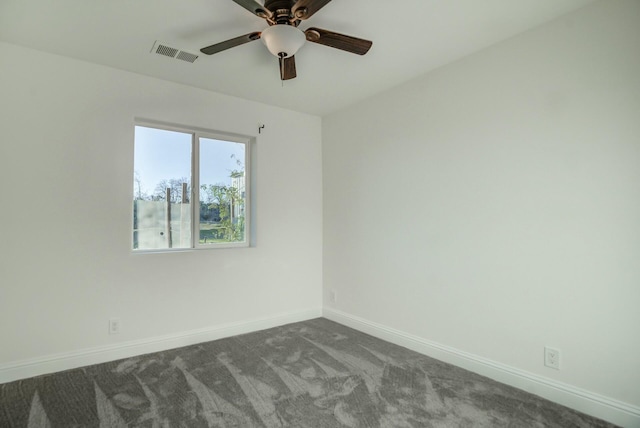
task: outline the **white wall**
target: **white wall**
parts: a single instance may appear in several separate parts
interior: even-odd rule
[[[326,308],[520,370],[564,383],[634,406],[640,406],[640,133],[640,2],[605,0],[447,66],[352,107],[323,118],[324,242],[324,296]],[[543,349],[546,344],[562,350],[562,368],[558,371],[543,367]],[[337,303],[329,298],[335,290]]]
[[[0,366],[66,353],[204,329],[310,311],[321,312],[322,253],[321,118],[255,103],[96,65],[0,43],[0,170],[3,206],[0,210]],[[257,188],[256,247],[157,254],[132,254],[131,247],[134,118],[138,117],[257,137]],[[108,318],[119,317],[123,328],[120,335],[107,335]],[[258,136],[258,123],[265,123],[265,130]]]

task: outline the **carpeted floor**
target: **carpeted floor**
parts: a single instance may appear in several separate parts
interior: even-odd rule
[[[0,427],[307,427],[311,428],[372,427],[612,427],[609,424],[521,391],[320,318],[239,336],[0,385]]]

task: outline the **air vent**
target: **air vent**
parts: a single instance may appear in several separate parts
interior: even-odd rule
[[[180,51],[175,58],[192,63],[198,58],[198,55],[197,55],[183,51]]]
[[[191,63],[193,63],[197,60],[199,56],[195,54],[177,49],[169,46],[167,44],[156,41],[153,46],[151,52],[157,54]]]
[[[175,57],[178,52],[179,52],[177,49],[173,48],[160,44],[159,44],[156,50],[156,53],[170,57]]]

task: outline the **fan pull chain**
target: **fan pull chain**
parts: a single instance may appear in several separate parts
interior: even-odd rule
[[[284,59],[286,55],[287,54],[281,53],[279,55],[280,71],[281,83],[281,87],[284,87],[284,61],[285,63]]]

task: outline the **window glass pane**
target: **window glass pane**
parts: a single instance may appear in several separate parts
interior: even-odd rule
[[[191,248],[191,217],[190,192],[192,134],[137,126],[135,131],[134,176],[133,249],[148,250],[175,248]]]
[[[246,144],[206,138],[199,138],[200,150],[199,179],[200,189],[199,244],[204,245],[246,242],[245,231],[245,208],[246,204],[245,171],[245,156]]]

